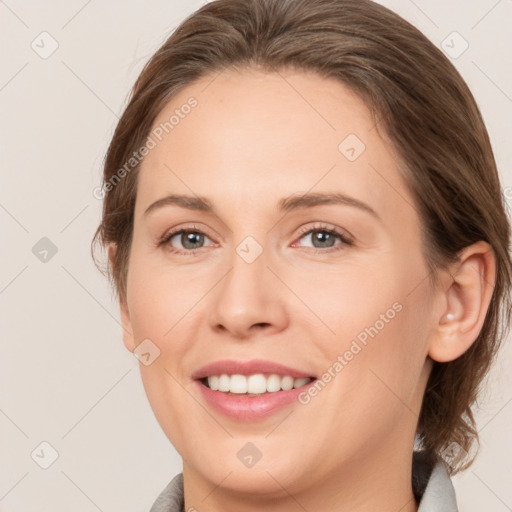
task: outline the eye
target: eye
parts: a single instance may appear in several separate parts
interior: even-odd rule
[[[212,240],[202,231],[194,227],[182,228],[173,230],[165,234],[158,243],[158,246],[163,246],[172,253],[183,255],[187,255],[200,254],[200,250],[206,247],[205,240]],[[309,239],[312,244],[312,249],[318,249],[314,252],[324,253],[341,250],[345,248],[353,245],[353,241],[343,233],[332,227],[324,225],[314,225],[303,229],[300,234],[300,239]],[[296,248],[297,243],[291,245]],[[336,244],[337,239],[340,243]]]
[[[347,246],[353,246],[353,241],[346,236],[346,235],[334,228],[323,225],[317,225],[315,226],[303,229],[301,234],[300,239],[309,239],[312,244],[312,249],[321,249],[317,252],[328,252],[342,250]],[[337,239],[341,242],[336,245]],[[295,242],[292,246],[296,246]]]
[[[204,248],[205,240],[209,238],[204,232],[198,229],[192,227],[190,228],[182,228],[166,233],[158,243],[158,246],[166,246],[170,252],[181,254],[187,254],[187,255],[199,252],[198,250]]]

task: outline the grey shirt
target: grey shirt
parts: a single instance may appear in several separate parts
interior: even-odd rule
[[[458,512],[454,489],[449,475],[443,461],[438,461],[431,471],[425,470],[416,457],[413,461],[413,487],[415,495],[419,501],[419,505],[418,512]],[[150,512],[184,512],[183,474],[180,473],[168,484],[158,497],[151,508]]]

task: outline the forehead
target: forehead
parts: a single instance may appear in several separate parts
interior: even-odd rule
[[[374,118],[361,98],[338,80],[323,78],[313,73],[300,71],[268,72],[247,69],[240,71],[231,70],[204,77],[182,89],[162,110],[155,121],[151,132],[156,144],[143,161],[140,172],[137,206],[139,210],[150,202],[172,192],[212,197],[213,201],[241,208],[262,205],[261,197],[269,198],[269,203],[289,194],[310,191],[341,191],[371,203],[385,215],[387,209],[395,216],[400,209],[410,209],[412,198],[407,205],[408,192],[397,170],[398,161],[392,146],[376,128]]]

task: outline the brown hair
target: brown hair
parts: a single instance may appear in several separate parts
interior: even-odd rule
[[[497,274],[492,298],[483,327],[475,343],[459,359],[446,363],[435,362],[426,388],[417,430],[422,445],[433,461],[449,445],[458,446],[450,462],[454,472],[473,462],[467,454],[477,433],[471,407],[497,350],[509,327],[511,310],[509,290],[511,285],[510,228],[490,141],[480,113],[470,90],[449,60],[417,29],[389,10],[369,0],[217,0],[207,4],[185,19],[144,67],[133,88],[130,100],[118,124],[106,155],[104,167],[104,186],[108,184],[103,205],[103,219],[92,241],[118,247],[113,266],[107,268],[120,299],[126,300],[126,279],[130,252],[139,163],[129,161],[133,152],[142,146],[157,115],[173,95],[198,78],[227,69],[254,67],[267,71],[277,71],[291,68],[316,72],[321,77],[336,78],[359,94],[371,109],[393,144],[403,163],[403,176],[413,195],[423,228],[423,251],[430,270],[431,283],[436,284],[436,270],[454,262],[463,248],[481,240],[490,243],[496,259]],[[131,162],[127,173],[112,186],[112,179],[127,162]]]

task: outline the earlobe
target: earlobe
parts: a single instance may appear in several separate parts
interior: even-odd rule
[[[443,310],[439,318],[434,319],[435,323],[432,337],[430,341],[428,354],[434,360],[440,362],[447,362],[456,359],[469,349],[477,338],[483,326],[494,288],[496,267],[494,254],[489,244],[482,240],[462,250],[459,259],[451,268],[449,273],[443,283],[444,290],[435,299],[443,302]]]
[[[127,298],[120,297],[119,301],[120,307],[120,311],[121,323],[123,331],[123,342],[125,346],[129,351],[133,353],[135,346],[132,327],[130,317],[129,311],[127,303]],[[108,247],[108,256],[110,263],[111,268],[114,269],[115,267],[115,260],[117,252],[117,246],[114,244],[110,244]]]

